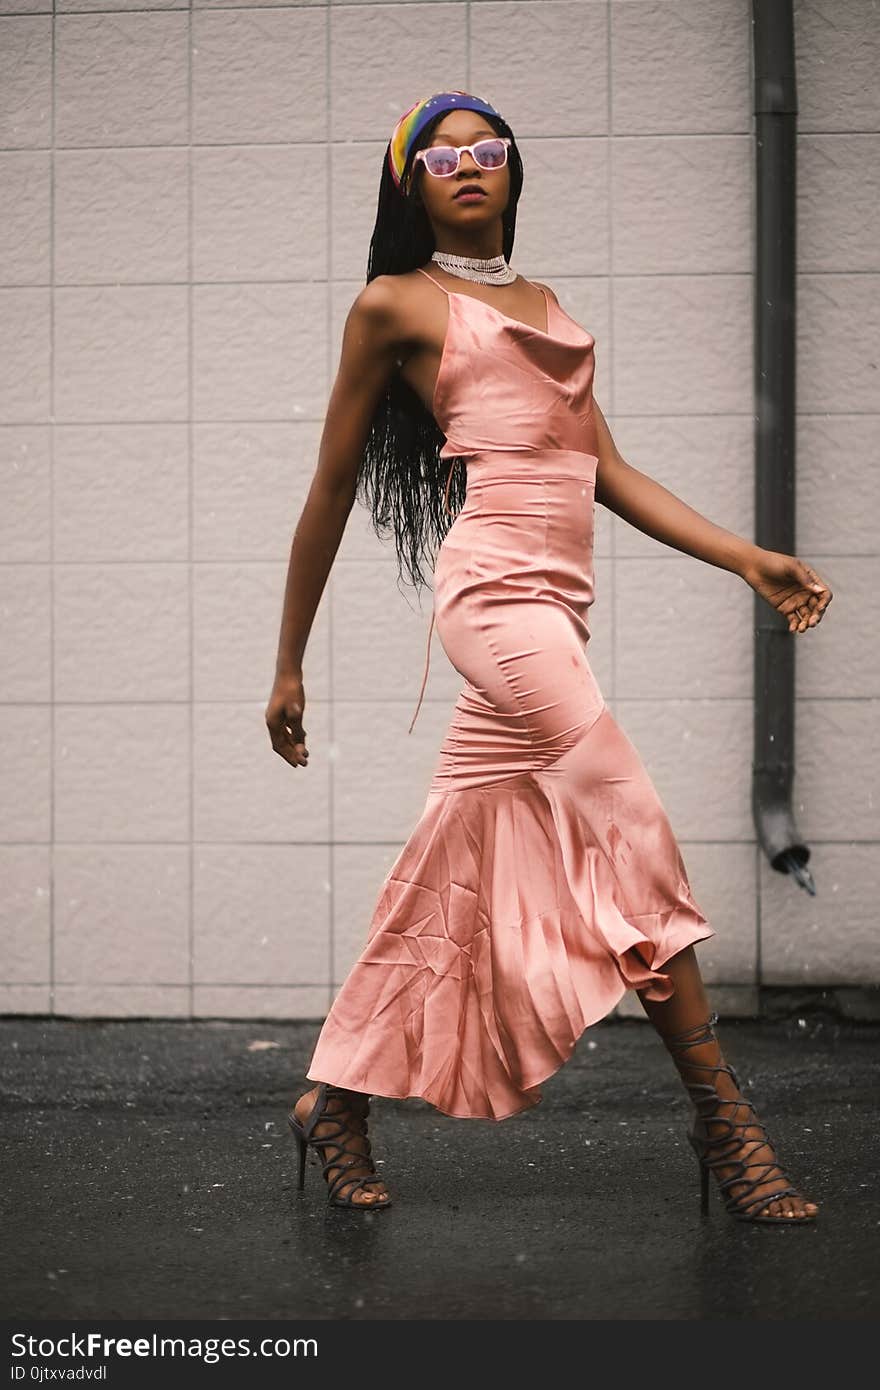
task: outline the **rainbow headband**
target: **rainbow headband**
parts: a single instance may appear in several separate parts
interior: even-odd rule
[[[387,157],[391,174],[396,186],[402,191],[402,177],[407,158],[416,138],[429,120],[441,111],[461,108],[473,110],[504,119],[491,104],[466,92],[453,90],[436,94],[419,100],[401,116],[395,127],[388,145]]]

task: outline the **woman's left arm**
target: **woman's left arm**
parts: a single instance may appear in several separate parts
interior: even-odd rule
[[[628,464],[619,453],[605,418],[594,398],[598,443],[595,499],[642,532],[667,545],[713,565],[734,572],[787,618],[790,631],[800,632],[817,625],[832,596],[831,590],[810,567],[798,558],[763,549],[707,519],[653,479]]]

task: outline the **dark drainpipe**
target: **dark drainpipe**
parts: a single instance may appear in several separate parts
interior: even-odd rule
[[[795,554],[795,450],[796,94],[792,0],[753,0],[752,19],[756,129],[756,253],[754,319],[755,377],[755,540],[763,548]],[[754,739],[752,781],[752,813],[760,843],[774,870],[790,874],[812,895],[817,890],[807,865],[811,854],[796,826],[792,805],[794,754],[795,638],[783,618],[755,594],[754,699]]]

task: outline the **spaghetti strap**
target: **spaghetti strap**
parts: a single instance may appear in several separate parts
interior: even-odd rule
[[[426,658],[421,687],[416,708],[408,732],[411,734],[420,709],[427,679],[430,661],[430,650],[435,618],[435,614],[432,608],[432,611],[427,641]]]
[[[435,613],[432,605],[432,611],[427,641],[426,658],[421,687],[416,708],[408,732],[411,733],[417,718],[420,709],[429,671],[431,642],[435,618]],[[444,497],[444,509],[451,516],[451,510],[448,502],[450,485],[455,464],[459,461],[459,457],[453,457],[451,461],[447,476]]]
[[[449,297],[450,293],[440,282],[435,279],[435,277],[420,267],[415,267],[418,271],[431,281]]]

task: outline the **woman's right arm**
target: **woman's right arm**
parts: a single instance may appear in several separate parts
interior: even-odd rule
[[[319,448],[317,466],[292,541],[284,596],[274,685],[265,713],[273,749],[294,766],[306,766],[308,757],[302,720],[305,704],[302,676],[303,659],[308,637],[356,495],[357,478],[372,417],[396,364],[400,335],[399,291],[391,276],[378,276],[367,284],[351,306],[345,324],[339,366],[329,400]]]

